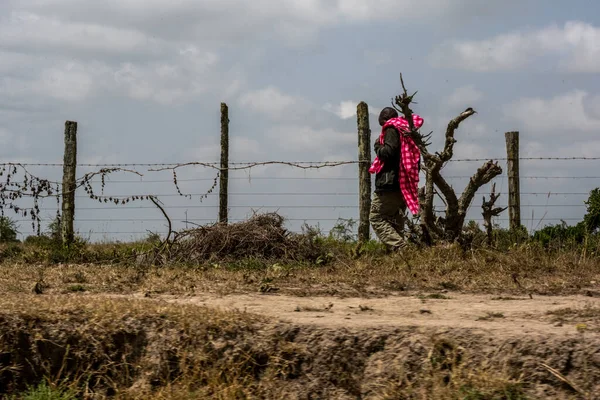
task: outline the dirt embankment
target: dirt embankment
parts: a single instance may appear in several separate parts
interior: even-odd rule
[[[358,399],[538,399],[600,398],[600,299],[581,297],[551,297],[517,298],[436,293],[432,295],[393,297],[375,299],[305,298],[271,295],[250,295],[142,298],[136,296],[70,295],[46,296],[7,296],[0,303],[0,394],[13,393],[45,377],[53,382],[68,382],[92,399],[116,395],[122,398],[177,398]]]

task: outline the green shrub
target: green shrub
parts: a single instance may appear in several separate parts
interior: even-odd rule
[[[345,242],[352,242],[357,240],[357,236],[354,232],[354,229],[357,223],[354,219],[345,219],[339,218],[337,222],[334,226],[329,233],[329,238],[330,238],[336,241]]]
[[[12,397],[12,400],[75,400],[77,399],[76,395],[69,390],[57,388],[50,387],[44,382],[35,387],[29,388],[26,392],[21,395]]]
[[[21,255],[24,251],[21,245],[17,243],[9,243],[5,248],[0,251],[0,261],[9,260],[16,258]]]
[[[586,229],[588,233],[592,234],[597,233],[600,228],[600,188],[596,188],[590,192],[590,195],[588,199],[585,203],[587,206],[587,212],[584,218],[583,222]]]
[[[585,224],[581,222],[574,226],[569,226],[565,221],[561,221],[561,224],[549,225],[534,233],[533,240],[541,243],[545,247],[552,245],[561,247],[567,245],[573,245],[582,244],[586,236]]]
[[[16,222],[8,217],[4,216],[0,216],[0,242],[7,243],[18,242],[17,236],[19,232],[18,233],[18,228]]]

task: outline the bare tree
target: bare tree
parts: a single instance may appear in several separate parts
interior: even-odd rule
[[[490,198],[487,202],[485,196],[483,198],[482,209],[482,213],[484,221],[484,226],[486,230],[487,240],[488,245],[492,246],[493,240],[493,227],[492,218],[496,216],[505,211],[509,207],[495,207],[495,203],[500,196],[500,194],[496,194],[495,190],[496,188],[495,182],[492,186],[492,190],[490,194]]]
[[[419,218],[420,222],[419,233],[422,242],[428,245],[437,240],[450,241],[460,241],[467,212],[477,191],[503,172],[498,163],[491,160],[482,165],[473,175],[462,194],[458,196],[453,188],[442,175],[441,171],[447,162],[452,159],[454,146],[457,141],[455,137],[455,132],[461,123],[476,113],[472,108],[468,108],[448,123],[445,135],[445,143],[442,151],[433,153],[429,151],[431,133],[424,135],[414,128],[411,104],[416,93],[409,95],[407,91],[401,73],[400,76],[403,93],[395,97],[393,104],[396,109],[403,114],[409,124],[411,136],[419,148],[422,156],[422,164],[425,175],[425,185],[419,191],[419,199],[421,206]],[[434,213],[434,196],[437,194],[441,196],[446,206],[444,217],[436,217]]]

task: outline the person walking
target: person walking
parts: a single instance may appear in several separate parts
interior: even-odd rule
[[[407,207],[414,216],[419,213],[418,191],[420,156],[420,151],[408,133],[409,125],[406,119],[399,117],[395,108],[385,107],[379,115],[379,123],[382,129],[379,139],[375,141],[374,148],[376,158],[370,169],[370,173],[375,174],[375,188],[370,211],[370,221],[374,231],[379,239],[389,250],[400,251],[406,247],[406,242],[404,234],[405,220],[405,215]],[[421,128],[424,119],[415,114],[412,119],[415,129]]]

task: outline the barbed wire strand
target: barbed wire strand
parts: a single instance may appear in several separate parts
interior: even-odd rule
[[[274,161],[246,162],[230,162],[229,165],[239,166],[232,169],[243,169],[257,166],[272,165],[287,165],[302,168],[308,166],[316,167],[317,166],[337,166],[351,164],[369,163],[369,160],[351,160],[329,161]],[[77,167],[162,167],[167,169],[171,169],[175,167],[192,166],[198,166],[213,167],[220,170],[220,162],[193,162],[167,163],[97,163],[84,163],[76,164]],[[600,160],[600,157],[572,156],[574,157],[520,157],[519,160],[526,161],[589,161]],[[513,158],[501,157],[488,157],[484,158],[470,158],[452,159],[448,162],[479,162],[492,160],[501,161],[509,161]],[[13,162],[5,162],[0,164],[6,166],[12,165],[29,166],[58,167],[62,167],[64,163],[35,163]]]
[[[301,180],[346,181],[358,181],[358,177],[273,177],[230,177],[227,180],[254,181],[279,180]],[[138,180],[114,180],[107,178],[105,182],[116,183],[138,184],[155,183],[168,183],[172,182],[172,179],[159,179],[145,180],[141,178]],[[520,176],[520,179],[600,179],[600,176]],[[213,181],[215,178],[192,178],[188,179],[178,179],[179,182],[192,182]],[[458,176],[443,176],[447,179],[469,179],[473,176]],[[506,178],[506,175],[502,175],[497,178]]]

